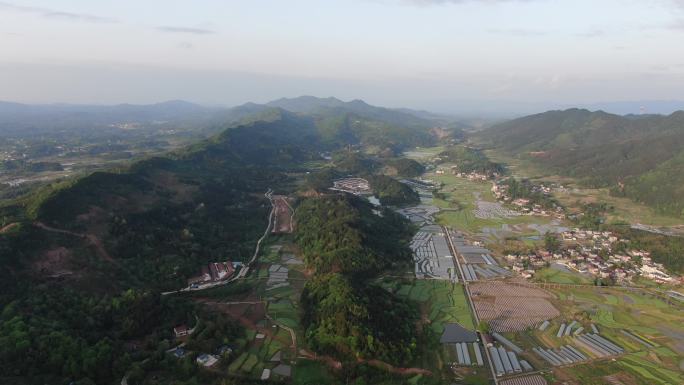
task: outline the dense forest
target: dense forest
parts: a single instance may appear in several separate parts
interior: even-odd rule
[[[577,109],[563,111],[553,111],[521,118],[494,126],[478,135],[477,140],[514,156],[529,160],[551,172],[576,178],[583,184],[594,187],[610,187],[613,194],[630,198],[652,206],[662,213],[674,216],[684,216],[684,200],[680,199],[684,192],[684,112],[680,111],[668,116],[653,115],[637,116],[619,116],[599,111],[595,112]]]
[[[397,214],[385,209],[381,216],[374,213],[371,205],[357,197],[345,195],[335,195],[307,199],[298,207],[296,239],[304,254],[306,265],[314,271],[314,278],[308,281],[302,294],[303,316],[307,340],[315,350],[347,360],[373,357],[393,363],[400,363],[411,359],[416,349],[416,333],[417,309],[367,281],[382,270],[394,265],[407,264],[410,260],[410,250],[406,247],[411,234],[409,224]],[[397,323],[387,324],[387,319],[402,320]]]
[[[374,195],[377,197],[382,205],[395,206],[407,205],[412,204],[416,204],[420,202],[420,198],[417,192],[407,185],[398,181],[391,177],[383,175],[375,175],[370,177],[369,178],[369,182]]]
[[[7,203],[1,207],[3,224],[13,223],[11,230],[0,233],[0,299],[3,310],[0,320],[0,339],[1,383],[11,376],[15,384],[34,377],[38,383],[109,383],[131,371],[131,384],[141,383],[144,374],[157,370],[174,372],[174,380],[195,382],[205,374],[199,373],[191,356],[183,366],[166,362],[172,327],[181,323],[194,324],[193,314],[215,326],[205,333],[198,333],[193,343],[204,349],[214,349],[214,344],[241,332],[241,328],[227,324],[225,318],[208,315],[185,300],[161,297],[160,291],[185,287],[187,277],[197,274],[200,266],[210,261],[245,260],[253,253],[256,241],[266,226],[270,206],[263,194],[271,186],[287,189],[289,179],[283,171],[289,167],[314,156],[312,140],[307,138],[313,126],[310,121],[278,111],[269,119],[231,128],[217,137],[162,158],[152,158],[123,169],[101,172],[40,189],[17,201]],[[216,383],[216,378],[199,381],[203,383]],[[200,338],[206,335],[213,336],[204,342]]]
[[[19,378],[30,378],[29,384],[63,383],[82,378],[81,384],[109,383],[125,374],[133,362],[153,358],[155,349],[169,345],[162,343],[164,339],[170,339],[172,327],[180,323],[193,322],[192,316],[197,310],[190,302],[174,297],[162,298],[156,293],[130,290],[115,296],[106,295],[97,297],[81,291],[63,288],[55,284],[30,289],[27,296],[4,305],[0,318],[0,383],[22,383]],[[232,325],[230,334],[239,333],[241,329]]]
[[[478,173],[487,175],[502,174],[505,172],[505,167],[501,164],[491,161],[481,150],[461,145],[449,147],[438,155],[440,162],[447,163],[451,163],[455,164],[459,172],[466,173]]]
[[[421,164],[413,159],[403,158],[395,158],[391,159],[387,159],[383,161],[383,164],[387,170],[386,174],[394,175],[411,178],[421,176],[425,171],[425,167]]]
[[[0,236],[0,362],[0,381],[21,384],[112,383],[128,373],[130,384],[147,383],[151,372],[161,379],[171,378],[179,384],[220,383],[210,371],[199,371],[192,356],[179,361],[167,353],[172,326],[182,323],[200,325],[187,346],[203,351],[213,352],[217,344],[239,336],[243,329],[185,299],[160,296],[160,292],[179,288],[207,262],[221,260],[244,261],[253,253],[255,243],[267,224],[269,204],[263,194],[271,187],[287,193],[298,188],[292,175],[303,174],[302,163],[321,159],[320,149],[334,150],[356,144],[388,148],[393,154],[405,139],[409,145],[432,143],[429,127],[422,118],[402,125],[402,113],[363,106],[358,111],[332,114],[318,111],[315,116],[305,116],[271,106],[245,105],[238,109],[244,120],[211,138],[173,152],[106,171],[102,171],[36,189],[14,201],[4,201],[0,209],[3,230]],[[375,356],[394,363],[409,359],[414,348],[416,309],[378,288],[363,285],[381,269],[411,260],[407,244],[411,231],[403,218],[385,209],[377,216],[372,205],[355,197],[337,196],[304,202],[298,215],[301,221],[297,238],[317,276],[305,290],[309,336],[316,349],[347,357]],[[385,164],[349,150],[335,154],[336,169],[307,177],[307,183],[318,189],[346,173],[373,174]],[[378,177],[376,192],[386,204],[394,204],[415,199],[412,191],[390,177]],[[393,160],[398,173],[406,175],[420,169],[416,164]],[[407,321],[405,327],[388,329],[384,323],[388,313]],[[343,116],[336,126],[323,127],[324,116]],[[346,323],[348,335],[338,340],[330,334]],[[337,131],[330,142],[325,131],[329,128]],[[331,211],[330,221],[322,222],[326,208]],[[236,378],[223,383],[249,383]],[[354,294],[339,299],[340,292]]]

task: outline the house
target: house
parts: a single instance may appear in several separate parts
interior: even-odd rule
[[[209,367],[214,365],[218,361],[218,357],[212,355],[206,354],[202,354],[197,357],[196,362],[201,365],[205,367]]]
[[[176,337],[180,337],[185,336],[191,333],[190,329],[185,325],[180,325],[175,327],[174,326],[173,332],[174,330],[174,334]]]
[[[260,379],[260,380],[264,381],[269,379],[271,375],[271,370],[267,368],[266,368],[264,369],[263,370]]]
[[[210,263],[209,268],[211,276],[214,281],[220,281],[226,279],[232,275],[234,271],[234,267],[230,261],[226,262]]]
[[[180,348],[176,348],[173,352],[173,355],[178,358],[180,358],[184,357],[186,352],[185,351],[184,349],[179,347]]]
[[[233,352],[233,348],[227,345],[222,345],[224,346],[219,347],[217,351],[217,353],[220,357],[221,356],[225,354],[229,354]]]

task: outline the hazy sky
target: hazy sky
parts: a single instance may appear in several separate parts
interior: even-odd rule
[[[173,99],[231,105],[249,101],[262,102],[279,97],[306,94],[364,99],[377,104],[444,110],[462,101],[497,101],[573,103],[611,100],[684,99],[684,0],[135,0],[0,0],[0,99],[25,102],[144,103]]]

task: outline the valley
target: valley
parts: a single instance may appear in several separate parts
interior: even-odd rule
[[[607,195],[579,199],[592,191],[564,177],[543,176],[493,150],[483,151],[464,140],[458,129],[449,137],[430,135],[433,123],[413,117],[402,129],[392,130],[407,116],[365,105],[306,99],[277,102],[299,113],[272,106],[204,141],[140,161],[29,191],[27,195],[3,202],[0,247],[4,290],[2,323],[3,357],[27,353],[27,361],[4,367],[10,380],[20,384],[88,377],[97,383],[160,384],[342,383],[415,384],[527,384],[582,383],[667,384],[681,382],[682,348],[681,309],[681,265],[678,238],[631,229],[622,224],[675,225],[678,219],[658,213],[641,218],[634,203]],[[26,347],[46,343],[57,334],[69,348],[44,362],[39,350]],[[618,346],[610,353],[593,345],[594,333]],[[37,303],[67,304],[76,311],[55,311]],[[78,335],[84,318],[96,327],[90,335]],[[572,334],[555,337],[560,326],[573,324]],[[93,367],[84,366],[93,354],[100,361]],[[31,376],[30,367],[40,368],[41,377]],[[375,135],[379,126],[391,134]]]

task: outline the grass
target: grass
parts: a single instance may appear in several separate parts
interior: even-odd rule
[[[445,323],[457,323],[474,331],[475,327],[462,285],[439,280],[415,280],[408,283],[400,284],[395,287],[397,295],[417,302],[423,304],[427,317],[430,321],[432,330],[441,335]]]
[[[228,370],[231,373],[236,373],[241,367],[249,355],[249,353],[245,352],[244,352],[239,356],[229,365]]]
[[[634,372],[638,373],[640,377],[644,378],[650,381],[654,384],[679,384],[684,383],[684,376],[679,372],[667,369],[648,360],[638,354],[630,354],[619,360],[619,364]]]
[[[248,356],[243,363],[240,369],[245,372],[251,372],[254,367],[255,366],[256,366],[259,361],[258,357],[256,355],[252,354],[248,354]]]
[[[562,271],[558,269],[550,268],[545,268],[536,271],[534,277],[535,281],[544,282],[564,284],[590,284],[591,280],[585,277],[578,273],[566,272]]]
[[[323,364],[316,361],[300,360],[293,369],[293,374],[292,383],[296,385],[314,385],[334,383],[334,379],[328,372]]]
[[[500,227],[505,224],[512,225],[538,223],[536,224],[548,224],[551,220],[545,217],[523,216],[492,218],[485,219],[476,217],[473,211],[477,206],[477,194],[482,201],[493,202],[497,201],[491,192],[491,184],[487,182],[470,181],[453,175],[434,175],[430,174],[429,178],[442,183],[444,187],[439,191],[444,194],[444,199],[433,199],[434,205],[443,209],[436,217],[438,223],[469,232],[478,232],[485,227]]]

